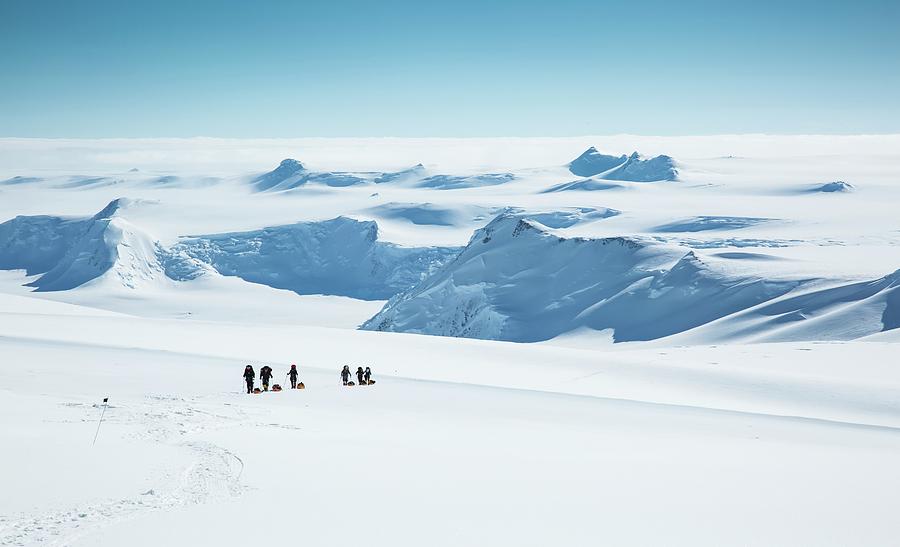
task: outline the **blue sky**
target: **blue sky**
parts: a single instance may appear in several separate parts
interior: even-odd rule
[[[648,134],[787,133],[879,133],[900,131],[900,1],[667,2],[535,1],[372,2],[206,1],[90,1],[0,0],[0,136],[53,137],[158,137],[181,136],[254,137],[333,136],[545,136],[626,133]]]

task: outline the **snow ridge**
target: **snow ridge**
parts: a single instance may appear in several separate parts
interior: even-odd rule
[[[812,285],[813,279],[773,279],[733,274],[683,248],[659,244],[646,239],[622,237],[595,239],[561,237],[529,218],[505,213],[477,232],[458,257],[419,285],[391,299],[379,313],[362,325],[362,329],[525,342],[547,340],[576,329],[613,330],[615,342],[650,340],[681,333],[740,312],[783,315],[794,303],[788,294]],[[852,332],[854,338],[897,326],[900,293],[895,293],[896,273],[861,290],[842,289],[835,293],[820,293],[798,302],[809,308],[833,308],[835,300],[861,302],[863,306],[874,305],[885,320],[868,323]],[[810,329],[801,334],[806,339],[827,339],[836,335],[832,329]],[[787,295],[787,299],[771,308],[754,308]],[[879,302],[862,303],[877,296]]]
[[[28,275],[42,274],[28,285],[39,291],[54,291],[67,290],[92,282],[96,283],[106,279],[125,287],[132,288],[161,279],[163,271],[159,258],[162,250],[153,238],[120,216],[120,211],[133,205],[134,201],[122,198],[111,202],[94,216],[86,219],[70,219],[49,216],[19,217],[0,225],[0,269],[24,269]]]
[[[248,281],[305,294],[339,295],[368,300],[386,299],[420,281],[427,274],[457,254],[460,248],[448,247],[409,248],[378,241],[378,228],[375,222],[340,217],[326,221],[305,222],[253,231],[202,236],[185,239],[171,249],[172,254],[208,265],[223,275],[236,276]]]
[[[250,231],[185,238],[168,249],[123,217],[122,212],[140,202],[117,198],[92,217],[71,219],[49,216],[21,216],[0,225],[0,269],[24,269],[28,275],[41,275],[28,285],[39,291],[62,291],[90,284],[108,283],[111,289],[137,289],[150,284],[187,282],[209,275],[237,276],[247,281],[304,294],[338,295],[371,300],[385,299],[418,283],[429,273],[456,255],[460,249],[456,247],[406,247],[378,241],[378,224],[342,217],[320,222],[305,222]]]
[[[355,174],[342,172],[316,172],[310,171],[299,161],[290,158],[282,161],[276,169],[252,179],[251,183],[258,192],[293,190],[309,183],[316,183],[333,187],[344,187],[367,183],[366,179]]]

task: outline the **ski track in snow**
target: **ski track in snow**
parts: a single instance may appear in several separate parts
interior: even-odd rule
[[[239,483],[245,464],[237,454],[211,443],[192,439],[197,434],[208,430],[242,424],[243,410],[232,406],[238,416],[229,416],[201,410],[182,398],[148,396],[146,401],[132,408],[131,405],[116,406],[116,418],[107,415],[104,421],[139,425],[141,430],[128,435],[176,446],[191,453],[192,463],[179,474],[173,472],[168,484],[122,499],[106,500],[34,515],[0,516],[0,546],[44,545],[58,547],[73,545],[88,534],[106,526],[135,518],[150,511],[169,510],[239,496],[246,488]],[[95,411],[95,406],[85,408],[86,412],[80,421],[93,421],[95,417],[86,413]],[[64,406],[84,408],[88,405],[69,404]]]

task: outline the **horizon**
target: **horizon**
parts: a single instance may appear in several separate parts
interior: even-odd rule
[[[668,155],[680,162],[720,157],[781,157],[787,159],[835,154],[859,157],[892,157],[900,146],[900,134],[874,135],[749,135],[674,136],[602,135],[570,137],[374,137],[224,138],[209,137],[72,139],[34,138],[0,138],[0,179],[40,172],[60,172],[81,173],[126,171],[134,168],[184,173],[209,173],[230,174],[268,171],[287,158],[299,160],[312,169],[353,170],[386,170],[399,169],[421,163],[429,167],[453,172],[557,166],[567,164],[592,146],[602,153],[616,156],[636,152],[645,156]],[[834,176],[856,178],[853,170],[841,170]]]

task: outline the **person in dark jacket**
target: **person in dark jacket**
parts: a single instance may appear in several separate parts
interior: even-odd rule
[[[255,376],[255,372],[252,366],[248,364],[245,368],[243,375],[246,382],[247,390],[248,394],[252,393]]]
[[[367,366],[364,371],[364,379],[366,384],[369,384],[371,377],[372,373],[370,367]]]
[[[295,364],[292,364],[288,374],[291,386],[292,389],[296,389],[297,385],[298,374],[299,374]]]
[[[356,373],[358,380],[358,385],[365,385],[364,380],[364,372],[362,368],[363,367],[358,367]]]
[[[263,387],[263,391],[268,391],[269,387],[270,380],[272,376],[273,370],[267,364],[260,369],[260,377]]]
[[[348,365],[345,365],[341,371],[341,378],[342,376],[343,385],[348,385],[349,379],[351,375],[351,373],[350,369]]]

